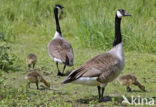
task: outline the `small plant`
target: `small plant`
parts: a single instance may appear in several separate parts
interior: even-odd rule
[[[5,71],[9,71],[8,70],[11,66],[12,65],[13,65],[14,60],[15,62],[16,56],[15,55],[10,53],[10,48],[6,43],[2,43],[0,46],[0,69]]]
[[[0,79],[1,77],[0,82],[0,89],[2,85],[4,80],[2,77],[3,77],[2,73],[0,71]]]

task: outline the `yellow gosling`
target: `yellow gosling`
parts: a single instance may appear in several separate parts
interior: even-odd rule
[[[35,54],[31,53],[27,56],[26,60],[27,66],[28,64],[28,69],[32,68],[31,67],[32,64],[34,70],[35,65],[37,62],[37,56]]]
[[[143,91],[145,91],[145,86],[143,86],[140,82],[139,83],[137,79],[134,75],[128,74],[127,75],[121,76],[118,80],[120,84],[126,86],[126,88],[127,92],[128,92],[132,91],[130,87],[132,84],[137,86]]]
[[[33,71],[29,73],[25,76],[26,81],[27,79],[28,81],[28,85],[30,89],[30,83],[36,83],[37,90],[38,88],[39,90],[39,85],[38,87],[39,82],[43,82],[47,87],[50,87],[50,82],[46,81],[39,72],[35,71]]]

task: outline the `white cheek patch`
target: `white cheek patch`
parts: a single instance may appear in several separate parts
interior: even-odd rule
[[[121,11],[117,11],[117,15],[119,19],[120,18],[123,16],[120,12]]]
[[[56,8],[57,8],[60,13],[62,10],[61,8],[57,6]]]

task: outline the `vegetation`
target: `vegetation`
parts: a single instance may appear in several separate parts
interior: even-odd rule
[[[126,95],[129,99],[132,95],[137,97],[139,96],[149,98],[156,97],[155,87],[156,81],[156,47],[156,37],[155,39],[156,31],[156,23],[155,25],[156,16],[155,12],[156,4],[155,0],[133,0],[111,0],[67,0],[65,1],[59,0],[0,0],[0,46],[7,50],[6,51],[8,60],[7,65],[15,67],[17,69],[10,69],[8,73],[0,71],[0,106],[66,106],[100,106],[105,105],[109,106],[118,105],[118,106],[122,105],[129,106],[128,104],[122,104],[122,95]],[[135,75],[141,83],[145,85],[147,92],[138,91],[137,87],[133,87],[136,91],[129,93],[125,92],[125,88],[115,81],[108,85],[105,92],[105,96],[110,96],[112,100],[107,102],[98,103],[97,97],[97,91],[96,87],[92,87],[70,84],[66,85],[62,85],[61,82],[65,77],[57,77],[56,74],[57,74],[55,65],[48,55],[47,48],[47,44],[52,38],[55,32],[55,21],[53,15],[53,6],[58,3],[64,5],[64,13],[60,22],[64,38],[72,44],[75,54],[74,67],[70,68],[68,66],[67,71],[70,71],[84,63],[90,58],[110,49],[112,45],[114,34],[114,16],[117,9],[122,8],[132,15],[131,17],[124,18],[122,22],[122,32],[126,63],[123,73],[121,75],[131,73]],[[36,53],[38,60],[36,66],[47,80],[51,82],[51,90],[43,87],[42,90],[37,90],[34,84],[31,89],[26,87],[26,81],[23,79],[26,74],[27,66],[25,61],[26,57],[30,53]],[[11,50],[6,49],[8,46]],[[51,75],[46,75],[48,73]],[[2,53],[0,57],[2,57]]]
[[[0,56],[1,54],[0,59],[0,69],[6,71],[6,72],[10,69],[13,64],[13,63],[16,59],[16,56],[10,52],[11,50],[9,46],[4,42],[5,43],[1,43],[0,48]]]
[[[65,12],[64,18],[61,22],[61,27],[67,29],[62,29],[68,33],[63,35],[75,35],[71,38],[76,38],[82,46],[88,47],[104,49],[108,49],[112,46],[111,44],[114,36],[114,19],[115,11],[120,8],[123,8],[133,15],[131,18],[124,19],[122,29],[122,33],[124,37],[125,49],[129,51],[130,50],[135,50],[143,52],[156,52],[154,47],[156,44],[156,40],[154,37],[156,34],[155,27],[156,29],[155,20],[156,17],[155,12],[155,0],[151,0],[151,3],[147,0],[133,0],[123,1],[125,0],[120,1],[108,0],[104,1],[96,0],[98,1],[92,0],[81,0],[78,2],[68,0],[64,2],[65,1],[58,1],[46,0],[46,2],[43,0],[2,0],[0,6],[1,10],[0,11],[0,25],[3,26],[1,30],[6,34],[6,38],[11,38],[11,36],[19,35],[24,34],[24,35],[28,34],[43,35],[49,35],[54,34],[55,24],[53,16],[53,8],[54,4],[59,3],[65,5],[64,14]],[[73,25],[71,30],[68,31],[68,29],[71,29],[71,25]]]

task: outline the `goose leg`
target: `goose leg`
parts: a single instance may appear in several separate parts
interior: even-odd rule
[[[33,70],[35,66],[35,65],[34,63],[33,66]]]
[[[66,65],[64,65],[62,74],[64,74],[64,71],[66,67]]]
[[[100,90],[101,92],[101,87],[99,86],[97,86],[98,90],[99,100],[100,103],[101,99],[101,93]]]
[[[28,64],[28,70],[30,70],[31,66],[31,64]]]
[[[105,89],[105,87],[102,87],[102,92],[101,97],[103,100],[103,96]]]
[[[110,101],[111,99],[111,98],[107,96],[105,97],[103,97],[103,96],[105,89],[105,88],[107,84],[104,84],[104,86],[99,88],[102,88],[102,92],[100,96],[99,102],[106,101]]]
[[[37,89],[39,89],[38,82],[37,80],[36,85]]]
[[[58,76],[62,76],[62,74],[59,69],[58,64],[58,62],[56,62],[56,64],[58,72],[57,74]]]
[[[110,101],[111,99],[109,96],[103,97],[104,91],[105,91],[105,87],[102,87],[102,93],[101,97],[102,101]]]
[[[128,85],[126,88],[127,92],[131,92],[132,91],[130,87]]]
[[[99,102],[102,102],[103,100],[103,96],[105,88],[106,87],[102,87],[102,94],[101,91],[101,87],[99,85],[98,88],[99,98]]]

